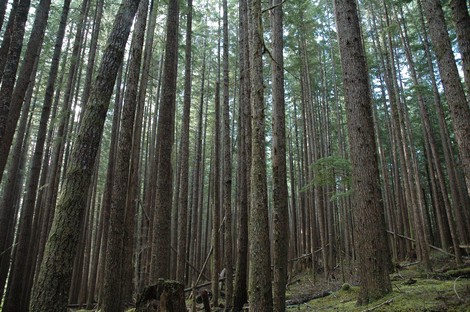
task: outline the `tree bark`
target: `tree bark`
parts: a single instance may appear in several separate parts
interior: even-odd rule
[[[4,140],[5,132],[7,129],[7,122],[11,104],[12,96],[16,80],[18,66],[23,44],[23,39],[25,31],[25,26],[28,15],[28,11],[30,6],[30,0],[20,0],[17,7],[14,11],[14,23],[11,32],[11,38],[9,41],[9,48],[8,53],[5,59],[5,68],[1,71],[2,76],[0,92],[0,147],[7,143],[8,151],[3,147],[0,154],[0,180],[1,182],[11,144],[11,140]],[[34,54],[30,56],[36,57],[37,51],[31,50]],[[29,75],[24,78],[29,80]]]
[[[271,62],[272,69],[273,127],[273,154],[272,158],[273,174],[273,261],[274,268],[273,273],[273,311],[285,311],[285,295],[287,280],[287,262],[289,239],[288,234],[289,226],[287,176],[286,155],[285,112],[284,72],[283,51],[284,46],[283,39],[283,12],[282,5],[280,0],[273,0],[272,5],[278,7],[274,8],[271,18],[272,36],[272,50],[273,58]]]
[[[223,162],[222,185],[223,190],[222,199],[222,205],[225,216],[224,231],[224,254],[225,284],[225,293],[226,307],[229,311],[232,305],[233,285],[232,237],[232,207],[231,203],[232,199],[232,172],[231,149],[230,117],[229,96],[229,41],[228,18],[228,9],[227,0],[223,0],[223,65],[223,83],[222,119],[221,130],[223,143],[221,147],[223,151]]]
[[[220,238],[219,227],[221,223],[220,217],[221,205],[220,191],[221,155],[221,124],[220,101],[220,85],[217,80],[215,88],[215,98],[214,102],[215,108],[214,128],[213,163],[213,173],[212,177],[213,183],[213,198],[211,206],[212,210],[212,241],[213,255],[211,269],[211,288],[213,296],[213,302],[215,306],[218,306],[219,294],[219,273],[221,269],[220,266],[220,256],[221,252],[220,247]]]
[[[444,14],[439,0],[424,0],[422,3],[424,12],[428,22],[429,32],[437,58],[438,67],[442,82],[449,106],[452,119],[455,136],[459,149],[462,167],[466,179],[467,191],[470,195],[470,122],[470,110],[460,79],[454,57],[451,44],[447,30]]]
[[[250,197],[251,201],[249,223],[249,259],[250,263],[249,272],[249,296],[250,308],[254,311],[273,311],[273,304],[271,278],[271,262],[269,232],[268,206],[266,172],[265,127],[263,72],[262,56],[264,49],[261,19],[261,0],[253,0],[251,4],[251,14],[249,18],[250,34],[251,96],[252,139],[251,166],[251,192]]]
[[[52,228],[46,245],[45,254],[40,270],[36,285],[33,290],[31,302],[31,311],[62,311],[67,307],[68,291],[70,286],[72,269],[79,234],[76,230],[82,224],[87,195],[93,169],[101,138],[109,102],[119,67],[122,62],[124,51],[134,16],[140,0],[125,0],[121,5],[117,14],[97,76],[95,86],[84,114],[82,123],[72,153],[60,198],[58,202]]]
[[[50,106],[44,105],[41,117],[40,131],[38,134],[34,154],[28,176],[26,194],[23,205],[21,215],[18,233],[16,240],[18,244],[16,249],[14,263],[10,272],[11,282],[7,290],[3,310],[8,311],[28,311],[28,306],[29,298],[22,297],[22,291],[31,285],[25,284],[28,269],[33,266],[27,262],[29,246],[32,232],[31,230],[41,167],[47,123],[49,115]],[[21,109],[29,83],[33,83],[37,68],[35,64],[38,60],[39,54],[47,23],[49,12],[50,0],[42,0],[40,4],[26,52],[26,56],[24,62],[21,67],[17,82],[11,98],[9,117],[7,122],[8,128],[7,132],[12,133],[8,138],[5,135],[1,141],[2,145],[10,147]]]
[[[348,130],[350,144],[352,168],[352,183],[354,189],[355,229],[356,246],[359,259],[359,275],[361,287],[357,303],[363,305],[383,297],[391,291],[391,284],[388,274],[388,247],[381,201],[378,166],[371,105],[370,87],[365,56],[357,12],[356,2],[349,0],[335,0],[335,13],[343,74]]]
[[[125,232],[124,239],[123,264],[123,278],[122,287],[124,304],[129,305],[133,303],[133,297],[137,290],[137,285],[136,272],[140,271],[135,260],[136,251],[137,231],[136,226],[138,222],[140,190],[139,185],[141,173],[140,167],[142,132],[145,132],[145,128],[147,123],[144,119],[145,91],[147,90],[148,74],[148,68],[145,63],[146,59],[144,54],[143,62],[139,58],[138,67],[143,69],[139,71],[141,75],[139,85],[136,85],[135,96],[136,105],[135,120],[132,133],[129,175],[129,180],[127,185],[126,194]],[[137,33],[142,33],[137,36],[143,41],[139,44],[141,51],[144,44],[144,34],[147,27],[151,26],[150,23],[146,27],[146,23],[149,7],[149,1],[147,0],[141,3],[142,8],[140,8],[138,14],[143,21],[139,21],[135,26]],[[143,71],[147,71],[146,75]],[[143,81],[144,77],[147,80]]]
[[[455,28],[457,36],[457,41],[462,60],[463,66],[464,77],[467,88],[467,92],[470,92],[470,19],[467,2],[466,0],[453,0],[449,2],[452,14],[452,18]]]
[[[116,163],[116,167],[111,204],[107,250],[102,297],[102,307],[103,311],[123,311],[123,307],[124,299],[128,299],[133,297],[121,292],[128,287],[120,284],[122,280],[126,283],[130,283],[129,287],[132,289],[132,278],[125,278],[127,273],[132,277],[132,263],[126,263],[123,259],[129,255],[123,253],[124,250],[132,254],[132,250],[123,248],[125,236],[134,237],[134,229],[133,222],[130,227],[126,225],[126,198],[129,181],[129,174],[130,168],[132,140],[137,102],[137,94],[140,74],[142,50],[148,6],[148,1],[144,0],[140,2],[134,33],[131,45],[129,66],[129,70],[122,112]],[[133,216],[128,220],[135,220]],[[129,265],[124,268],[124,264]]]
[[[417,92],[416,96],[419,104],[421,117],[424,128],[424,134],[429,143],[433,157],[434,158],[427,161],[433,163],[433,159],[438,159],[436,148],[436,145],[433,138],[431,125],[427,111],[425,106],[424,99],[419,88],[419,82],[408,40],[408,37],[406,25],[400,26],[400,32],[402,43],[405,48],[405,51],[411,74],[411,76]],[[445,224],[445,226],[449,226],[450,233],[452,238],[457,264],[461,264],[461,254],[459,246],[459,241],[455,231],[455,225],[449,209],[451,208],[447,204],[445,210],[449,213],[446,218],[451,217],[448,219],[449,225]],[[443,180],[443,175],[441,165],[439,161],[435,162],[438,179]],[[445,196],[447,201],[447,195],[444,187],[441,191],[444,197]],[[440,213],[436,218],[440,219]],[[437,197],[437,193],[433,196]],[[418,176],[416,173],[416,179]],[[441,184],[443,187],[444,183]],[[441,225],[443,225],[441,221]]]
[[[6,10],[7,6],[8,0],[1,0],[0,3],[0,31],[2,28],[3,24]]]
[[[234,281],[233,308],[236,311],[241,311],[248,298],[247,289],[248,253],[248,212],[249,202],[248,197],[250,186],[249,172],[251,164],[251,133],[250,110],[250,78],[249,55],[248,7],[248,0],[239,0],[239,67],[240,83],[239,94],[239,116],[240,124],[239,128],[242,135],[239,136],[238,161],[238,170],[239,174],[237,186],[238,192],[237,200],[238,204],[237,237],[235,280]]]
[[[158,122],[157,137],[158,164],[156,198],[156,211],[154,220],[151,262],[151,280],[155,282],[157,278],[168,278],[170,273],[170,233],[172,198],[172,167],[171,156],[173,148],[174,139],[175,117],[176,85],[178,58],[178,36],[179,14],[179,5],[177,0],[170,0],[168,6],[165,52],[165,60],[163,74],[162,96]]]
[[[185,280],[186,265],[187,253],[186,249],[187,239],[187,224],[189,204],[188,205],[189,165],[189,137],[191,98],[192,76],[191,62],[192,60],[192,0],[187,0],[187,7],[185,59],[184,101],[182,123],[180,147],[180,186],[178,203],[177,208],[179,210],[177,244],[177,255],[176,278],[178,281],[184,284]]]
[[[119,139],[120,119],[122,108],[122,90],[121,86],[123,73],[122,72],[122,64],[118,74],[115,93],[116,92],[113,110],[113,114],[111,136],[110,144],[108,154],[108,164],[106,170],[106,181],[104,187],[104,193],[101,201],[102,217],[101,227],[102,233],[100,241],[100,253],[98,266],[99,268],[99,272],[98,281],[102,284],[104,280],[105,269],[107,253],[107,247],[109,232],[109,224],[111,204],[111,199],[116,168],[118,137]],[[104,287],[101,286],[99,290],[98,302],[102,301]]]
[[[29,137],[31,122],[29,111],[31,101],[27,101],[23,106],[20,122],[17,133],[17,138],[13,147],[13,155],[8,168],[8,175],[4,185],[0,207],[0,242],[0,300],[2,300],[10,267],[12,252],[15,248],[14,244],[15,227],[19,209],[19,199],[23,188],[22,186],[24,178],[24,169],[26,166],[26,157],[28,146],[30,142]],[[31,84],[30,88],[34,87]]]

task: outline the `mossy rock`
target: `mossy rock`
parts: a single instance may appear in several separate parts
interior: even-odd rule
[[[351,289],[351,285],[347,283],[345,283],[341,286],[341,290],[344,291],[349,291]]]

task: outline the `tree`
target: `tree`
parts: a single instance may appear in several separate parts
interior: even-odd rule
[[[3,21],[4,23],[4,18],[8,1],[6,0],[1,0],[0,3],[0,29],[2,29]]]
[[[213,199],[211,209],[212,207],[212,251],[213,249],[211,268],[211,288],[213,295],[213,304],[218,307],[219,291],[220,253],[221,255],[220,244],[220,238],[219,227],[221,223],[220,218],[221,204],[220,191],[221,155],[221,123],[220,100],[220,84],[218,80],[215,87],[214,112],[215,116],[214,121],[214,132],[213,158],[214,162],[212,179],[213,183]]]
[[[31,121],[30,114],[26,113],[29,110],[31,101],[27,101],[23,107],[23,113],[19,125],[17,133],[18,138],[22,138],[15,141],[13,148],[13,153],[21,156],[12,158],[8,168],[8,174],[6,182],[3,188],[2,198],[0,204],[0,227],[3,231],[0,231],[0,250],[3,250],[0,259],[0,297],[3,300],[4,293],[11,262],[11,256],[13,256],[15,227],[18,219],[18,214],[20,202],[20,195],[24,178],[24,171],[26,160],[27,148],[29,144],[29,136],[31,125]]]
[[[19,0],[14,0],[11,5],[11,8],[7,24],[6,25],[5,30],[3,34],[2,43],[0,47],[0,83],[2,80],[5,72],[4,72],[11,41],[13,33],[13,28],[15,24],[16,10],[17,12]]]
[[[288,232],[289,228],[288,219],[288,200],[287,177],[286,154],[285,107],[284,76],[283,47],[284,49],[283,36],[283,17],[282,2],[279,0],[273,0],[271,5],[276,6],[273,10],[271,17],[272,38],[272,65],[273,129],[273,154],[272,158],[273,174],[273,255],[273,263],[274,267],[273,274],[273,287],[274,311],[285,311],[285,294],[287,279]]]
[[[22,49],[26,22],[30,5],[30,0],[21,0],[16,8],[11,12],[14,12],[14,23],[10,34],[11,38],[8,42],[8,54],[5,60],[5,67],[1,72],[0,103],[0,143],[2,146],[5,142],[4,138],[8,117],[10,110],[10,103],[16,80],[17,72],[20,56]],[[1,181],[5,167],[8,155],[8,152],[2,152],[0,155],[0,181]],[[7,143],[9,152],[11,140]],[[27,75],[25,79],[30,78]],[[3,41],[2,46],[6,43]]]
[[[248,214],[249,200],[248,196],[250,188],[249,168],[251,167],[251,142],[250,97],[249,35],[248,24],[248,0],[239,0],[239,72],[240,77],[239,100],[239,130],[242,135],[238,135],[238,152],[237,171],[239,172],[237,184],[237,202],[238,208],[237,231],[236,265],[234,285],[233,304],[232,308],[236,311],[241,311],[248,298],[247,289],[248,253]]]
[[[470,123],[467,121],[470,120],[470,110],[458,72],[454,57],[450,40],[448,33],[443,11],[439,0],[423,0],[422,4],[425,15],[427,19],[430,37],[437,59],[438,67],[447,100],[449,105],[455,136],[458,146],[463,169],[467,184],[467,191],[470,195]]]
[[[231,194],[232,190],[232,174],[231,145],[229,91],[229,41],[228,18],[228,9],[227,0],[223,0],[223,58],[222,62],[223,72],[223,90],[222,113],[222,123],[223,157],[223,166],[222,181],[223,185],[222,204],[225,216],[224,229],[224,267],[226,271],[225,276],[226,277],[225,284],[226,306],[230,311],[232,303],[233,283],[232,239],[232,206],[231,204],[232,198]]]
[[[178,221],[177,259],[176,274],[176,279],[183,283],[185,282],[186,262],[187,254],[186,250],[187,242],[187,232],[188,204],[189,160],[189,132],[190,120],[192,72],[191,68],[192,54],[192,0],[187,0],[187,9],[185,59],[185,74],[184,97],[184,101],[180,148],[180,189],[178,203],[179,216]]]
[[[406,25],[402,25],[400,28],[401,40],[405,50],[407,61],[409,65],[412,80],[416,88],[418,102],[426,139],[429,141],[429,148],[426,150],[430,150],[436,169],[436,174],[441,183],[439,183],[443,194],[446,194],[445,185],[441,164],[438,157],[436,149],[436,144],[432,132],[431,124],[429,119],[429,115],[426,109],[424,99],[421,91],[419,88],[419,81],[414,62],[410,46],[408,40],[408,34]],[[437,220],[448,218],[448,225],[440,221],[439,228],[440,232],[442,233],[446,227],[448,227],[452,240],[457,265],[461,264],[461,254],[459,246],[459,241],[455,230],[455,226],[447,196],[445,195],[443,199],[445,204],[445,217],[442,212],[437,214]],[[446,244],[445,237],[441,234],[441,241],[444,247]],[[430,268],[429,257],[429,253],[426,260],[425,258],[426,265]],[[440,204],[435,204],[438,209]],[[417,175],[416,179],[417,181],[420,175]],[[437,198],[437,194],[433,197]],[[432,164],[431,160],[428,161]]]
[[[252,136],[251,145],[251,183],[249,227],[249,263],[249,296],[250,308],[254,311],[273,311],[271,276],[271,264],[269,234],[267,186],[266,173],[265,128],[263,69],[262,58],[264,47],[262,39],[263,35],[261,21],[261,0],[253,0],[250,7],[249,26],[250,33],[251,97]]]
[[[354,197],[354,218],[356,245],[358,255],[359,275],[361,287],[357,303],[362,306],[380,298],[391,292],[391,284],[388,269],[388,249],[380,190],[378,165],[374,132],[371,96],[366,62],[357,12],[356,2],[349,0],[335,0],[335,14],[343,74],[343,79],[347,116],[348,132],[350,144]]]
[[[46,92],[44,100],[34,153],[29,172],[28,185],[19,226],[18,245],[15,255],[16,259],[11,271],[12,281],[8,289],[7,296],[4,307],[5,311],[11,310],[19,311],[28,309],[30,285],[27,281],[28,271],[35,267],[34,258],[28,251],[33,233],[31,229],[38,187],[45,141],[55,83],[57,75],[62,42],[64,36],[70,1],[64,1],[60,27],[55,43],[53,61],[51,65]],[[35,19],[35,23],[27,49],[25,61],[20,70],[20,74],[12,98],[7,131],[7,136],[10,142],[13,138],[14,131],[28,86],[32,81],[31,76],[35,77],[34,64],[38,58],[46,27],[49,14],[50,1],[41,1],[40,6]],[[28,288],[26,297],[21,292]],[[10,144],[2,141],[2,147]]]
[[[178,58],[178,38],[179,16],[179,4],[177,0],[170,0],[168,4],[165,51],[165,59],[163,73],[162,95],[159,114],[157,133],[157,151],[159,151],[157,158],[158,165],[155,215],[153,233],[151,263],[151,280],[155,282],[157,278],[169,278],[170,274],[170,233],[172,198],[172,166],[171,157],[174,141],[175,115],[176,85]]]
[[[129,175],[130,169],[132,140],[137,102],[137,93],[139,81],[141,60],[148,6],[148,0],[143,0],[140,3],[134,32],[131,45],[131,51],[128,77],[121,120],[121,126],[118,145],[116,167],[111,204],[106,261],[103,289],[102,307],[103,311],[124,311],[123,300],[129,298],[129,294],[124,294],[123,290],[128,288],[128,286],[121,285],[121,280],[132,283],[132,279],[129,280],[124,278],[129,272],[133,273],[132,262],[129,267],[124,267],[124,260],[123,247],[125,235],[134,236],[133,226],[130,227],[131,232],[125,233],[129,228],[125,227],[127,190],[129,186]]]
[[[133,19],[140,0],[124,0],[117,13],[98,72],[94,88],[83,116],[82,123],[72,153],[64,183],[56,209],[53,223],[46,245],[44,257],[40,269],[37,281],[32,293],[30,309],[34,311],[62,311],[66,308],[68,301],[68,291],[70,286],[72,269],[79,233],[77,229],[81,228],[83,220],[89,186],[101,138],[107,110],[118,70],[122,62],[125,47],[130,31]]]
[[[467,2],[464,0],[450,0],[450,6],[452,13],[452,18],[455,28],[457,36],[457,40],[462,59],[463,65],[464,76],[467,87],[467,91],[470,92],[470,19]]]

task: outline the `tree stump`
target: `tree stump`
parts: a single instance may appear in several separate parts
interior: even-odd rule
[[[159,279],[157,284],[145,287],[141,294],[138,297],[136,304],[136,312],[185,312],[187,311],[184,298],[184,285],[176,281]]]

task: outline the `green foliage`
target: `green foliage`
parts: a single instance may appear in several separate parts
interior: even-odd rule
[[[334,186],[340,184],[349,187],[351,183],[351,164],[349,160],[342,158],[338,156],[327,156],[316,161],[312,166],[314,173],[314,177],[313,181],[314,185],[319,186]]]
[[[351,164],[349,160],[338,156],[328,156],[321,158],[311,165],[313,171],[314,177],[312,181],[304,187],[303,191],[315,186],[320,187],[325,186],[334,187],[335,191],[330,198],[331,202],[343,197],[351,195]]]

